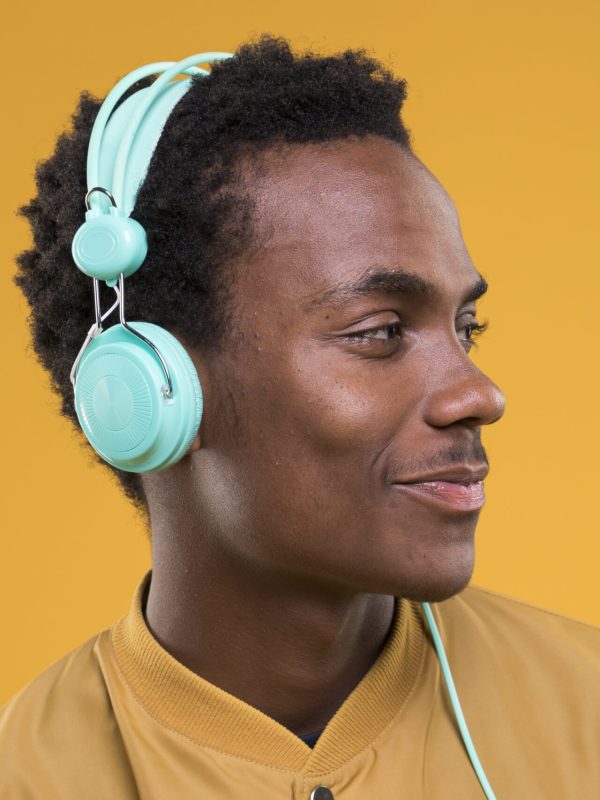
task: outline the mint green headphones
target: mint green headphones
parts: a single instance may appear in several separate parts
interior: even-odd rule
[[[77,416],[87,439],[103,459],[121,470],[138,473],[162,470],[179,461],[187,452],[199,428],[203,406],[201,386],[193,362],[179,341],[164,329],[148,322],[126,322],[124,281],[142,265],[147,253],[146,231],[130,215],[164,125],[175,104],[190,87],[191,77],[175,80],[180,75],[208,75],[207,71],[196,66],[232,57],[230,53],[210,52],[193,55],[178,62],[154,63],[140,67],[122,78],[104,100],[92,129],[87,158],[87,185],[85,221],[73,237],[72,254],[77,267],[93,279],[95,318],[71,370]],[[117,297],[113,307],[101,314],[99,284],[101,280],[114,289]],[[151,86],[133,93],[112,113],[121,96],[140,79],[159,74]],[[103,331],[102,322],[119,306],[120,322]]]

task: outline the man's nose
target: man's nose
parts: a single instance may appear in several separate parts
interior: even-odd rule
[[[502,418],[505,408],[505,397],[499,387],[486,375],[481,371],[465,353],[464,359],[449,359],[442,370],[435,370],[430,393],[427,399],[425,410],[425,419],[433,427],[445,427],[452,424],[459,423],[473,427],[491,424]]]

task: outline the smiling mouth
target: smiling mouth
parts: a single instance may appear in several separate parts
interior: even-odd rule
[[[397,483],[392,484],[394,489],[432,506],[447,512],[468,512],[479,511],[483,506],[485,502],[484,484],[483,480],[468,481],[432,480],[419,482]]]

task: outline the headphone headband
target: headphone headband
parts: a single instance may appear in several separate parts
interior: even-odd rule
[[[158,62],[142,66],[124,76],[109,93],[103,103],[95,121],[90,138],[87,162],[87,182],[88,192],[95,187],[103,186],[100,174],[101,149],[105,133],[111,114],[121,97],[136,83],[146,77],[161,73],[140,99],[120,139],[113,170],[111,185],[102,187],[111,192],[119,209],[126,210],[127,216],[134,206],[137,189],[130,198],[125,197],[125,175],[131,147],[144,118],[157,99],[170,85],[171,80],[181,74],[194,75],[209,75],[207,71],[194,65],[224,60],[230,58],[233,54],[222,52],[202,52],[188,57],[178,62]],[[172,109],[170,104],[161,120],[160,131]],[[148,163],[153,153],[146,153]]]

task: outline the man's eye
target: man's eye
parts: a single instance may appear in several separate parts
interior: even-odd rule
[[[390,341],[394,339],[400,339],[402,334],[402,327],[400,322],[395,322],[367,330],[358,331],[345,335],[343,338],[351,342]]]
[[[474,338],[482,335],[487,329],[489,325],[487,321],[481,324],[476,321],[468,324],[461,330],[465,331],[465,337],[460,337],[467,345],[466,349],[468,353],[472,346],[477,346]]]

